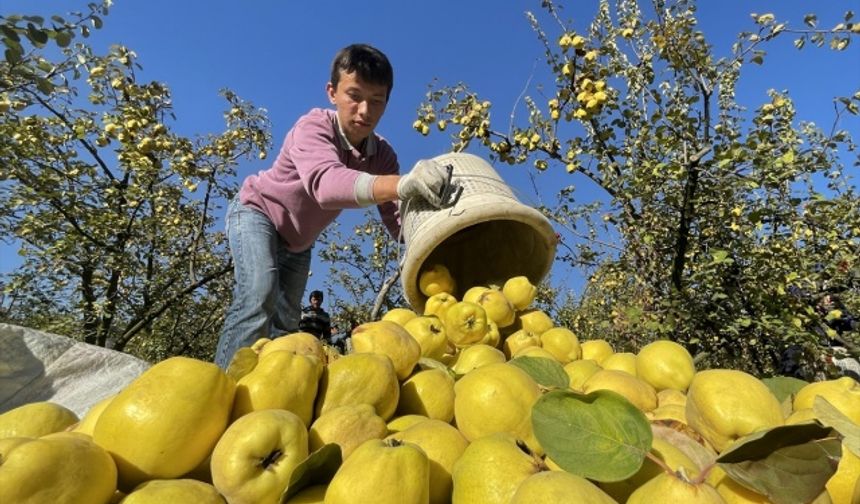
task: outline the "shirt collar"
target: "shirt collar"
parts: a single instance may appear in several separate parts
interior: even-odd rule
[[[376,135],[372,133],[367,137],[364,143],[364,152],[351,144],[345,134],[335,113],[334,118],[337,129],[341,147],[346,150],[351,150],[368,157],[372,156],[376,153],[377,145]]]

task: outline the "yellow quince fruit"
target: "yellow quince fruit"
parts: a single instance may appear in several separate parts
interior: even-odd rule
[[[794,398],[792,405],[794,410],[813,408],[815,396],[820,396],[824,398],[843,414],[849,418],[856,424],[860,425],[860,383],[850,377],[845,376],[835,379],[809,383],[799,390]]]
[[[521,482],[511,499],[509,504],[525,504],[559,502],[600,504],[616,504],[615,500],[589,480],[574,474],[563,471],[543,471],[531,475]]]
[[[387,425],[388,433],[390,434],[402,431],[418,423],[428,420],[430,419],[424,415],[412,414],[405,415],[396,417],[390,420]]]
[[[357,353],[344,356],[329,364],[323,373],[315,406],[315,417],[319,417],[335,407],[353,404],[369,404],[375,408],[376,413],[386,421],[394,415],[399,398],[399,383],[391,359],[387,356],[374,353]]]
[[[266,356],[268,353],[283,350],[289,351],[297,354],[310,355],[317,357],[322,362],[326,362],[326,355],[321,340],[314,335],[306,332],[296,332],[275,338],[259,347],[259,360]]]
[[[277,503],[288,484],[294,469],[308,457],[308,433],[303,421],[294,413],[280,409],[268,409],[251,412],[234,421],[219,440],[211,455],[211,471],[213,486],[232,504]]]
[[[636,363],[636,355],[629,352],[618,352],[608,356],[600,363],[602,368],[608,370],[616,370],[625,372],[633,376],[637,376]]]
[[[111,454],[117,463],[120,490],[128,491],[146,480],[178,478],[197,467],[211,452],[228,425],[235,392],[235,383],[215,364],[185,357],[171,357],[152,366],[125,387],[107,406],[99,417],[93,430],[93,440]]]
[[[679,390],[670,388],[659,390],[657,394],[658,403],[658,407],[669,405],[678,405],[685,407],[686,405],[687,397],[685,393]]]
[[[149,504],[178,503],[182,502],[200,504],[226,504],[225,500],[211,484],[191,479],[174,479],[170,480],[150,480],[139,485],[121,500],[122,504]]]
[[[459,504],[476,504],[509,503],[520,484],[527,478],[541,470],[542,461],[517,438],[507,432],[497,432],[473,440],[453,466],[451,471],[453,484],[452,502]]]
[[[117,471],[114,461],[110,455],[87,435],[73,432],[55,432],[38,438],[24,437],[12,437],[0,439],[0,500],[5,503],[41,503],[86,504],[107,502],[116,491]]]
[[[544,332],[551,329],[554,325],[554,324],[550,317],[542,310],[535,308],[530,308],[518,313],[517,317],[522,329],[540,336]]]
[[[362,443],[340,467],[329,484],[325,499],[325,504],[353,504],[359,502],[372,502],[376,504],[420,504],[429,502],[430,488],[430,462],[424,451],[415,444],[392,439],[385,440],[369,440]]]
[[[473,441],[483,436],[497,432],[506,432],[525,442],[533,452],[541,452],[541,448],[533,432],[531,420],[531,408],[540,395],[540,389],[537,383],[522,369],[507,363],[499,363],[488,365],[472,370],[457,381],[455,385],[455,420],[457,426],[467,439]]]
[[[83,433],[92,436],[96,424],[101,414],[115,396],[117,394],[113,394],[99,401],[92,406],[90,408],[78,424],[74,426],[73,431]]]
[[[835,474],[830,478],[826,484],[826,488],[831,498],[833,503],[855,503],[860,502],[860,468],[860,457],[849,450],[843,441],[842,448],[842,454]]]
[[[656,392],[651,385],[624,371],[601,369],[589,377],[583,385],[582,390],[587,394],[599,390],[611,390],[623,396],[641,411],[647,412],[657,408],[657,397]]]
[[[478,285],[469,288],[463,295],[461,300],[470,302],[477,303],[481,295],[486,291],[490,289],[490,287],[483,285]]]
[[[593,359],[581,359],[572,361],[564,365],[564,370],[570,379],[569,387],[576,391],[582,391],[582,387],[589,378],[598,371],[602,369]]]
[[[613,354],[614,350],[608,342],[602,339],[582,341],[580,344],[582,353],[582,359],[590,359],[595,361],[600,365],[609,356]]]
[[[505,354],[500,350],[492,346],[484,344],[476,344],[461,349],[457,355],[456,360],[451,364],[450,368],[458,375],[464,375],[473,370],[486,365],[494,363],[504,363],[506,360]]]
[[[664,469],[651,459],[646,456],[640,469],[633,475],[624,480],[615,482],[602,482],[597,485],[618,502],[626,502],[631,494],[637,489],[664,471]],[[677,472],[683,469],[686,474],[692,477],[698,475],[699,471],[697,466],[690,457],[678,448],[662,438],[654,436],[650,451],[652,455],[660,460],[673,471]]]
[[[409,321],[418,316],[416,312],[408,308],[398,307],[388,311],[382,316],[381,320],[391,321],[403,326]]]
[[[780,403],[763,382],[753,376],[739,370],[723,369],[710,369],[696,373],[687,392],[686,415],[689,425],[706,439],[718,452],[722,452],[733,442],[741,437],[757,431],[783,425],[784,420]]]
[[[403,327],[417,342],[421,350],[421,357],[428,357],[433,359],[440,360],[447,349],[448,343],[446,330],[443,322],[435,315],[429,316],[418,316],[405,323]]]
[[[553,355],[558,362],[565,364],[580,359],[582,354],[580,344],[578,338],[570,329],[563,327],[554,327],[542,333],[539,337],[541,347]]]
[[[423,269],[419,275],[419,290],[425,295],[429,297],[441,293],[445,293],[453,295],[456,291],[456,282],[447,267],[441,264],[435,264],[426,269]]]
[[[429,504],[442,504],[451,502],[451,497],[453,484],[451,472],[454,464],[462,455],[469,444],[468,440],[453,426],[441,420],[430,419],[390,435],[387,439],[393,439],[414,444],[421,448],[427,456],[430,463],[429,468]]]
[[[352,339],[353,351],[357,353],[375,353],[389,357],[394,366],[395,372],[399,380],[404,380],[411,374],[421,355],[421,348],[417,341],[411,336],[409,332],[397,323],[385,320],[363,323],[352,330]]]
[[[445,321],[447,310],[459,301],[453,295],[442,292],[429,297],[425,303],[423,315],[427,316],[432,315],[437,316],[440,320]]]
[[[57,403],[46,401],[40,401],[21,405],[0,415],[0,439],[11,437],[31,437],[35,438],[52,433],[62,431],[75,424],[79,421],[77,415],[69,409]]]
[[[512,359],[519,357],[529,357],[542,358],[557,362],[555,356],[543,348],[539,346],[528,346],[523,348],[513,355]]]
[[[375,409],[370,404],[353,404],[333,408],[322,415],[314,421],[309,430],[309,448],[311,452],[316,451],[326,444],[334,443],[339,445],[341,449],[342,459],[347,459],[356,448],[365,441],[372,439],[383,439],[388,433],[388,428],[384,419],[375,413]]]
[[[297,414],[307,426],[312,422],[314,404],[318,389],[319,380],[323,370],[323,363],[313,355],[297,354],[290,351],[281,350],[267,353],[262,356],[255,368],[238,381],[231,417],[234,420],[250,412],[266,409],[284,409]]]
[[[537,293],[537,289],[526,276],[517,276],[509,279],[505,282],[502,288],[502,292],[514,307],[518,311],[526,310],[534,300]]]
[[[457,347],[463,347],[477,343],[487,334],[488,327],[486,311],[479,304],[462,301],[456,303],[446,310],[444,322],[445,320],[446,333],[448,340]]]
[[[502,349],[505,355],[509,359],[527,347],[534,346],[540,346],[541,340],[539,335],[530,331],[524,329],[520,329],[509,335],[502,343]]]
[[[637,375],[659,391],[666,389],[675,389],[681,391],[686,391],[696,372],[695,365],[692,357],[683,346],[675,342],[667,340],[657,340],[646,345],[639,350],[636,360]]]
[[[694,504],[726,504],[717,490],[707,483],[693,483],[689,481],[681,474],[662,472],[641,486],[632,493],[627,501],[627,504],[652,504],[656,502],[672,502]]]
[[[485,289],[475,302],[485,309],[487,318],[495,323],[500,328],[508,327],[514,323],[516,316],[515,309],[502,292],[497,289]]]
[[[436,368],[430,368],[415,373],[402,383],[400,387],[400,397],[396,411],[398,415],[418,414],[449,423],[454,417],[454,379],[447,371]]]

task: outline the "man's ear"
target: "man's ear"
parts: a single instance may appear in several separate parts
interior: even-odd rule
[[[329,81],[326,85],[326,92],[331,103],[334,104],[335,102],[335,97],[336,87],[330,82]]]

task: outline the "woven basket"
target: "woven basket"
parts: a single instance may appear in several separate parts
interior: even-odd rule
[[[420,272],[434,264],[445,264],[457,282],[457,291],[453,295],[459,300],[467,289],[476,285],[501,284],[510,277],[525,275],[536,285],[548,274],[554,260],[557,237],[547,218],[533,208],[521,203],[491,165],[481,158],[467,153],[450,153],[433,158],[440,164],[453,166],[453,181],[464,188],[458,202],[451,208],[436,209],[422,200],[412,200],[402,205],[402,231],[406,247],[401,270],[401,281],[407,301],[419,313],[423,313],[427,296],[421,293],[418,281]]]

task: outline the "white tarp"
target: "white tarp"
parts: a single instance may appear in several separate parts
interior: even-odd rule
[[[67,337],[18,326],[0,323],[0,413],[31,402],[50,401],[63,405],[76,413],[80,417],[94,404],[102,399],[119,391],[151,365],[147,362],[127,354],[77,341]]]

